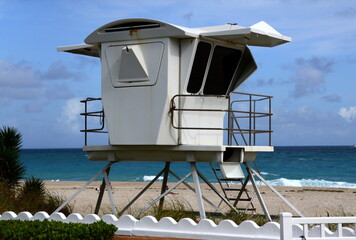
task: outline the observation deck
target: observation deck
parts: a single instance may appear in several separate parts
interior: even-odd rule
[[[93,111],[89,111],[89,104],[93,104],[94,101],[100,101],[100,98],[88,98],[82,101],[85,105],[85,112],[81,114],[84,118],[85,124],[85,129],[81,130],[85,135],[85,145],[83,149],[87,154],[88,159],[92,161],[151,161],[174,162],[217,162],[219,163],[232,161],[237,162],[248,162],[254,160],[258,152],[272,152],[274,149],[272,145],[271,100],[271,96],[234,92],[229,95],[214,96],[184,95],[175,95],[170,101],[170,107],[169,114],[172,128],[182,131],[217,132],[223,132],[225,144],[215,145],[195,145],[189,144],[165,145],[88,145],[88,133],[107,133],[105,126],[105,113],[103,109]],[[190,98],[223,98],[228,100],[228,109],[223,109],[207,108],[203,109],[199,108],[179,108],[180,102]],[[184,115],[191,113],[199,114],[202,118],[206,117],[210,118],[212,114],[219,113],[225,115],[225,122],[224,127],[206,126],[195,126],[186,124],[182,119]],[[92,118],[99,118],[99,126],[89,126]]]

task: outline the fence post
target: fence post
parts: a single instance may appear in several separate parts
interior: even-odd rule
[[[287,212],[282,212],[284,213],[280,213],[280,240],[292,240],[293,233],[292,222],[292,214]]]

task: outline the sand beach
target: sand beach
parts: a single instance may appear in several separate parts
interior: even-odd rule
[[[327,188],[305,187],[275,187],[279,192],[301,212],[306,216],[310,217],[319,216],[329,216],[356,215],[356,189],[352,188]],[[95,205],[99,194],[96,188],[100,187],[101,181],[95,181],[82,192],[70,203],[73,207],[75,212],[84,215],[94,212]],[[131,199],[145,187],[146,182],[112,182],[114,200],[118,209],[122,209]],[[75,181],[46,181],[45,186],[49,191],[65,198],[69,197],[84,185],[85,182]],[[196,194],[183,185],[179,185],[173,192],[175,194],[169,194],[166,198],[167,204],[178,201],[185,204],[187,210],[198,210],[195,197]],[[292,210],[269,189],[263,185],[260,190],[271,215],[276,215],[282,212],[290,212],[296,215]],[[150,189],[143,195],[138,200],[133,206],[124,213],[131,214],[145,206],[154,199],[159,196],[161,185],[159,182],[152,185]],[[215,204],[219,204],[220,201],[216,194],[204,184],[202,184],[202,194]],[[111,213],[108,195],[107,192],[104,196],[102,206],[99,215]],[[257,213],[264,214],[259,204],[257,197],[253,197],[253,201],[254,205],[257,209]],[[211,205],[205,204],[206,211],[210,211],[215,212]],[[253,196],[252,186],[248,186],[249,193]],[[228,210],[228,207],[222,205],[224,210]]]

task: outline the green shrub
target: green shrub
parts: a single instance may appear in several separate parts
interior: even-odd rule
[[[26,170],[23,164],[20,159],[20,151],[22,140],[22,136],[20,132],[16,128],[10,127],[2,127],[0,130],[0,181],[7,184],[10,189],[17,186],[20,180],[24,175]]]
[[[50,213],[54,212],[65,200],[63,197],[50,193],[45,189],[44,185],[42,180],[34,178],[30,178],[21,185],[14,189],[9,189],[6,184],[0,181],[0,212],[13,211],[17,213],[24,211],[27,211],[33,214],[40,211],[44,211]],[[66,205],[61,211],[64,215],[68,215],[72,212],[72,208],[70,205]]]
[[[8,220],[0,221],[0,239],[7,240],[64,240],[68,239],[75,240],[104,240],[113,239],[115,231],[117,231],[117,227],[113,225],[101,221],[90,224],[78,223],[65,223],[57,221],[50,221],[46,220],[42,221],[38,220],[32,221]]]
[[[24,175],[26,170],[20,159],[22,138],[21,133],[16,128],[10,127],[2,127],[0,130],[0,212],[11,211],[17,212],[28,211],[34,214],[39,211],[45,211],[49,213],[54,211],[65,201],[62,197],[49,193],[45,188],[43,180],[33,177],[31,177],[23,182],[19,181],[24,178]],[[69,215],[72,211],[71,206],[67,206],[60,211],[66,215]]]

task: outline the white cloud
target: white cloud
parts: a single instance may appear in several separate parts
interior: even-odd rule
[[[18,63],[13,63],[6,61],[0,59],[0,85],[3,87],[9,87],[13,88],[17,87],[24,88],[33,87],[37,87],[42,86],[38,75],[38,72],[31,68],[30,64],[28,62],[22,61]]]
[[[49,67],[47,71],[42,74],[42,77],[45,79],[54,80],[58,80],[58,79],[62,80],[65,79],[82,80],[82,76],[81,73],[74,71],[71,70],[65,65],[60,61],[54,61]]]
[[[328,94],[330,95],[326,95],[322,97],[323,100],[329,102],[341,102],[341,97],[339,95],[335,94]]]
[[[309,113],[310,111],[310,107],[306,105],[302,106],[298,108],[298,113],[303,114]]]
[[[327,74],[331,72],[333,64],[333,61],[325,58],[319,57],[314,57],[310,59],[297,58],[292,66],[286,67],[293,71],[293,75],[289,78],[290,82],[294,84],[294,88],[291,93],[292,97],[299,98],[320,92],[323,88],[323,85],[325,82]]]
[[[67,100],[62,108],[61,113],[61,114],[57,120],[61,125],[64,129],[69,129],[71,133],[74,133],[79,134],[80,132],[80,123],[81,119],[80,118],[80,114],[82,111],[82,106],[79,98],[74,98]]]
[[[346,18],[355,18],[356,16],[356,8],[352,7],[347,7],[349,8],[345,8],[336,12],[335,14],[337,17]]]
[[[4,60],[0,59],[0,85],[3,93],[0,96],[1,101],[8,101],[21,99],[22,100],[45,99],[68,99],[74,96],[72,89],[68,85],[68,81],[82,79],[79,73],[71,70],[61,62],[57,61],[52,63],[46,71],[34,68],[32,63],[26,61],[14,62],[10,60]],[[57,82],[50,81],[60,79],[63,81]]]
[[[276,107],[274,110],[275,114],[273,117],[273,143],[277,145],[347,145],[354,144],[354,140],[355,138],[353,133],[356,131],[356,126],[353,124],[349,124],[341,118],[333,111],[323,111],[322,109],[318,109],[312,106],[306,106],[306,105],[291,109],[287,109],[283,107]]]
[[[339,116],[340,116],[348,122],[350,123],[354,121],[355,119],[356,121],[356,106],[352,106],[348,108],[344,107],[339,110]]]
[[[43,101],[32,101],[24,105],[24,110],[27,112],[35,113],[42,112],[45,105],[45,102]]]
[[[73,92],[68,85],[61,83],[60,84],[52,85],[46,89],[45,95],[50,99],[69,99],[75,96]]]

